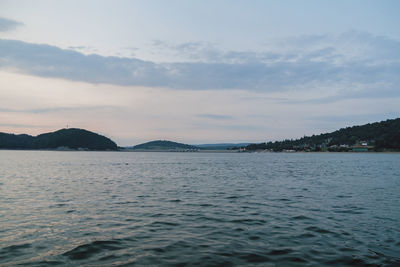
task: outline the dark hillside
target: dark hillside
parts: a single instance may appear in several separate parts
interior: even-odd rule
[[[42,134],[35,137],[27,135],[19,135],[0,133],[0,148],[7,149],[55,149],[61,147],[67,147],[71,149],[76,149],[81,148],[91,150],[117,150],[117,146],[113,141],[108,138],[92,132],[82,129],[70,128],[72,129],[62,129],[55,132]]]
[[[294,150],[301,151],[305,150],[318,151],[322,149],[333,150],[333,151],[348,150],[346,147],[354,146],[361,142],[365,142],[369,145],[373,146],[373,150],[378,151],[389,150],[400,151],[400,118],[357,126],[344,128],[330,133],[315,135],[294,140],[288,140],[249,145],[245,148],[248,150],[255,150],[268,149],[276,151],[289,150]]]
[[[13,134],[1,133],[0,131],[0,148],[13,149],[27,149],[31,148],[35,137],[29,135],[23,134],[17,135]]]

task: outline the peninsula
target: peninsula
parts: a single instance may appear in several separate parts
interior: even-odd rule
[[[297,151],[319,151],[342,152],[346,152],[350,151],[355,152],[362,152],[373,151],[377,152],[388,151],[400,151],[400,118],[378,122],[365,124],[366,125],[354,126],[340,129],[334,132],[302,137],[303,138],[255,144],[251,144],[247,146],[234,148],[244,151],[273,151],[277,152],[282,151],[292,152]]]
[[[48,149],[71,150],[97,150],[102,151],[107,150],[116,151],[118,148],[115,142],[108,138],[99,134],[82,129],[71,128],[69,129],[63,129],[53,132],[41,134],[37,136],[32,136],[25,134],[18,135],[5,133],[0,133],[0,149]]]

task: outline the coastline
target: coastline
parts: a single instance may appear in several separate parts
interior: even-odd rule
[[[359,152],[350,151],[346,152],[340,152],[336,151],[332,152],[328,151],[312,151],[308,152],[304,151],[290,151],[292,152],[278,151],[274,152],[268,151],[249,151],[227,150],[209,150],[187,151],[176,151],[160,150],[130,149],[108,150],[100,150],[78,149],[16,149],[0,148],[0,151],[36,151],[59,152],[120,152],[127,153],[132,152],[136,153],[141,152],[151,153],[149,152],[162,153],[220,153],[218,154],[225,153],[231,153],[229,154],[236,153],[241,154],[245,153],[250,154],[271,154],[275,153],[282,154],[400,154],[400,151],[380,151],[382,152],[377,151]]]

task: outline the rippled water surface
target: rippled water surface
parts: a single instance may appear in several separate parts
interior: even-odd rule
[[[108,266],[121,265],[132,266],[318,266],[325,265],[350,266],[367,265],[400,266],[400,154],[270,153],[261,154],[158,153],[8,151],[0,151],[0,265],[56,266]]]

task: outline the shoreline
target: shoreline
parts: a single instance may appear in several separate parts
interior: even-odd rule
[[[39,151],[46,152],[44,151],[51,152],[123,152],[125,153],[132,152],[136,153],[141,152],[151,153],[149,152],[162,153],[233,153],[244,154],[242,153],[251,154],[272,154],[276,153],[283,154],[310,154],[308,153],[317,154],[400,154],[400,151],[381,151],[383,152],[374,151],[352,152],[354,151],[343,152],[333,151],[335,152],[325,151],[312,151],[308,152],[304,151],[295,151],[291,152],[279,151],[275,152],[267,151],[268,152],[260,151],[249,151],[227,150],[208,150],[186,151],[179,151],[157,150],[147,150],[143,149],[139,150],[104,150],[70,149],[61,150],[59,149],[16,149],[0,148],[0,151]]]

